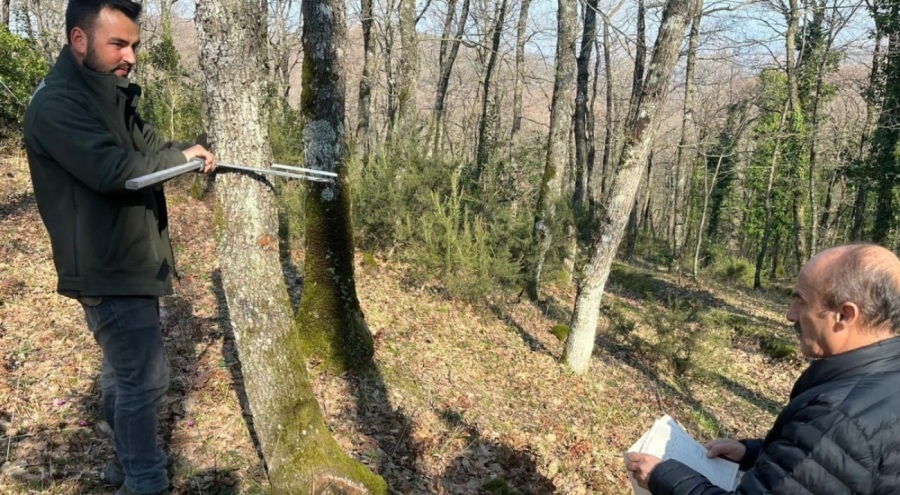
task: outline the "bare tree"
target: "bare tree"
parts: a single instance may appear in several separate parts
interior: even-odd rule
[[[561,197],[567,160],[568,142],[575,85],[575,58],[577,13],[574,2],[570,0],[558,0],[558,34],[556,54],[556,74],[551,105],[550,126],[544,172],[538,199],[533,230],[534,235],[532,260],[526,284],[526,290],[529,298],[534,301],[538,300],[540,279],[546,255],[552,243],[552,233],[556,219],[556,204]]]
[[[0,27],[6,27],[11,30],[12,28],[10,11],[11,0],[2,0],[2,5],[0,5]]]
[[[345,455],[330,435],[307,377],[300,329],[295,325],[279,257],[277,209],[271,186],[250,175],[228,174],[218,177],[216,192],[216,236],[223,288],[240,358],[254,425],[267,464],[273,493],[387,493],[385,482]],[[201,44],[205,102],[208,108],[211,143],[221,160],[259,166],[271,163],[264,103],[265,74],[258,70],[266,59],[265,0],[207,0],[196,4],[196,16]],[[320,53],[322,57],[307,57],[308,84],[322,84],[319,98],[312,98],[332,111],[343,108],[343,101],[326,103],[342,96],[331,88],[340,82],[322,80],[323,67],[340,66],[337,49],[344,37],[343,1],[304,1],[306,26],[316,30],[307,37],[308,53]],[[310,114],[307,128],[322,140],[306,151],[319,166],[336,165],[328,159],[343,135],[333,131],[334,118]],[[341,185],[333,186],[328,199],[335,202],[345,194]],[[303,297],[320,292],[310,285],[319,281],[314,272]],[[331,68],[327,75],[339,80],[341,72]],[[328,266],[317,251],[313,255],[322,266]],[[337,246],[335,252],[342,252],[346,246]],[[303,328],[307,333],[321,328]]]
[[[491,44],[487,57],[482,84],[482,98],[481,113],[479,119],[478,133],[476,149],[476,164],[474,181],[478,183],[489,155],[487,139],[491,83],[499,53],[502,31],[506,15],[508,0],[500,0],[490,32]]]
[[[433,110],[431,126],[432,145],[429,150],[434,153],[438,153],[443,145],[445,104],[448,89],[452,70],[456,60],[463,35],[464,35],[470,7],[470,0],[463,0],[461,12],[457,21],[455,34],[453,34],[453,21],[456,14],[457,0],[449,0],[443,27],[443,32],[440,44],[439,61],[439,77]]]
[[[371,116],[373,105],[372,95],[377,81],[373,34],[374,15],[373,0],[361,0],[361,20],[363,39],[363,54],[364,60],[362,74],[359,84],[358,105],[358,116],[356,132],[356,138],[361,152],[367,161],[375,140],[373,127],[371,123]]]
[[[586,211],[588,196],[588,186],[592,173],[594,164],[588,158],[589,114],[588,99],[589,67],[592,55],[592,51],[597,34],[596,18],[597,8],[597,0],[586,0],[584,8],[584,21],[581,46],[577,60],[577,76],[574,124],[575,152],[575,184],[573,201],[576,209],[580,212]]]
[[[617,171],[606,200],[592,244],[590,262],[585,265],[581,282],[578,287],[570,334],[567,340],[563,359],[572,372],[581,373],[587,371],[594,346],[601,299],[617,249],[621,241],[643,168],[653,142],[662,103],[667,96],[687,24],[692,19],[695,0],[669,0],[664,9],[654,50],[647,74],[627,123],[627,132]]]
[[[685,85],[685,93],[681,135],[676,153],[675,176],[671,207],[673,223],[671,234],[672,255],[671,264],[676,270],[680,263],[684,241],[684,228],[685,204],[683,200],[686,184],[685,178],[689,162],[693,161],[696,155],[695,145],[694,112],[695,80],[697,51],[699,44],[700,26],[703,14],[703,0],[697,0],[690,31],[686,64]]]
[[[418,38],[416,28],[415,0],[399,0],[399,25],[402,48],[400,66],[400,81],[398,91],[398,117],[402,132],[415,131],[415,122],[417,113],[416,102],[419,80],[419,61]]]
[[[525,49],[527,21],[531,0],[522,0],[517,23],[516,36],[515,69],[515,74],[511,139],[514,143],[522,125],[522,104],[525,81]]]

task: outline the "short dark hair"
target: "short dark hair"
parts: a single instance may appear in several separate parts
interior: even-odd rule
[[[67,41],[71,42],[71,35],[73,28],[78,27],[90,35],[94,24],[103,8],[109,8],[117,10],[123,13],[130,19],[136,23],[138,22],[143,6],[139,3],[131,0],[69,0],[66,11],[66,31]]]
[[[876,258],[874,251],[883,249],[873,244],[848,245],[846,252],[841,255],[829,269],[829,274],[824,278],[820,292],[824,306],[829,310],[837,311],[844,302],[853,302],[859,307],[863,321],[872,329],[889,327],[893,333],[900,333],[900,282],[897,271]]]

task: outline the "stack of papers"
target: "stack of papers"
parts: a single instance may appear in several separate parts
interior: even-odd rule
[[[668,415],[664,415],[626,451],[626,455],[633,452],[649,454],[665,460],[672,459],[677,460],[690,467],[708,479],[714,484],[725,490],[733,491],[737,485],[740,478],[739,473],[739,465],[726,459],[706,457],[706,448],[695,440],[672,418]],[[636,495],[650,495],[649,491],[638,486],[636,481],[629,471],[629,476]]]

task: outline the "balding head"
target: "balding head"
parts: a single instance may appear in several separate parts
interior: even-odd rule
[[[810,271],[811,279],[816,280],[823,307],[836,312],[843,303],[851,302],[858,306],[862,317],[863,329],[874,331],[888,331],[896,334],[900,329],[900,259],[892,252],[880,246],[868,244],[855,244],[828,249],[814,256],[802,270]]]

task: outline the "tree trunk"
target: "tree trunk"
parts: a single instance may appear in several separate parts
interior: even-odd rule
[[[711,181],[708,176],[708,168],[704,166],[704,194],[700,217],[697,228],[697,237],[695,246],[692,270],[692,277],[696,280],[699,270],[699,265],[703,236],[704,223],[705,223],[709,206],[709,201],[718,179],[719,172],[725,155],[719,155]],[[695,13],[695,20],[699,17],[699,13]],[[698,1],[698,8],[702,8],[700,1]]]
[[[783,110],[780,123],[777,130],[776,140],[771,161],[770,170],[767,186],[765,200],[765,212],[764,231],[759,250],[757,256],[754,277],[754,289],[758,289],[762,288],[761,277],[765,259],[768,251],[768,243],[772,234],[773,212],[773,204],[772,197],[775,174],[780,153],[782,141],[782,135],[788,116],[790,101],[787,101]]]
[[[452,27],[452,23],[455,12],[456,0],[450,0],[444,26],[444,32],[440,45],[439,66],[440,72],[435,99],[432,122],[432,130],[433,136],[431,149],[434,154],[438,154],[442,149],[444,134],[444,127],[445,101],[449,85],[450,78],[468,18],[470,4],[470,0],[463,0],[462,11],[458,21],[455,37],[449,39]]]
[[[358,115],[356,133],[356,139],[361,154],[364,158],[363,163],[367,162],[375,142],[374,129],[370,123],[373,104],[373,90],[377,82],[376,78],[374,44],[372,29],[374,22],[374,11],[373,6],[374,0],[361,0],[361,21],[363,37],[363,69],[359,84],[358,105]]]
[[[398,91],[398,111],[399,127],[404,136],[409,136],[416,131],[416,117],[417,113],[416,98],[418,90],[419,66],[418,40],[416,26],[415,0],[399,0],[399,25],[402,48],[400,66],[400,81]]]
[[[0,27],[7,27],[10,31],[12,28],[11,17],[10,12],[10,8],[11,0],[2,0],[2,8],[0,8]]]
[[[638,0],[637,23],[635,58],[631,96],[629,106],[629,119],[633,118],[632,114],[636,111],[644,78],[646,54],[646,31],[645,22],[646,12],[644,0]]]
[[[786,74],[788,82],[789,121],[792,134],[806,128],[803,119],[803,111],[799,93],[798,74],[798,68],[795,51],[799,27],[800,11],[797,0],[789,0],[788,5],[789,10],[786,14],[788,25],[785,38],[786,56]],[[799,267],[809,258],[809,251],[807,241],[802,178],[802,165],[796,155],[790,162],[791,176],[790,181],[794,227],[793,235],[795,243],[795,257]],[[788,139],[802,143],[803,136],[792,136]]]
[[[607,192],[607,182],[611,175],[612,158],[614,146],[614,136],[615,132],[614,125],[615,103],[613,91],[613,74],[611,64],[611,49],[610,44],[609,21],[604,19],[603,26],[603,52],[605,69],[606,87],[605,95],[606,103],[604,150],[602,166],[601,191],[600,192],[601,201],[605,201],[605,197]]]
[[[342,452],[329,433],[308,380],[297,327],[294,323],[279,256],[277,208],[271,186],[248,174],[228,173],[217,177],[215,227],[223,287],[244,377],[254,425],[267,465],[273,493],[319,493],[386,494],[385,482]],[[258,69],[264,64],[266,47],[265,22],[266,3],[261,0],[209,0],[197,3],[196,11],[211,143],[221,160],[253,166],[267,166],[271,161],[263,100],[265,75]],[[343,18],[341,3],[333,2],[333,19],[307,22],[306,26],[327,26]]]
[[[897,21],[900,16],[900,0],[884,1],[878,6],[880,10],[877,22],[888,39],[888,43],[882,75],[883,97],[877,128],[873,134],[872,165],[878,178],[875,189],[876,198],[874,223],[872,233],[872,241],[886,246],[889,234],[896,228],[896,215],[895,186],[900,175],[900,159],[897,152],[900,147],[900,25]]]
[[[486,65],[482,87],[482,102],[478,130],[476,153],[476,164],[474,180],[475,185],[480,183],[482,173],[491,153],[487,142],[491,80],[493,75],[500,48],[500,44],[503,26],[505,21],[508,0],[502,0],[495,14],[496,15],[491,32],[491,47]]]
[[[658,36],[646,79],[638,96],[637,103],[628,121],[626,139],[619,162],[619,166],[606,201],[591,248],[591,262],[585,265],[581,283],[578,288],[570,335],[567,340],[563,359],[569,368],[576,373],[584,373],[588,368],[594,346],[601,299],[614,257],[622,238],[629,211],[633,203],[641,174],[654,138],[663,102],[667,96],[686,27],[693,14],[694,0],[668,0],[663,13]]]
[[[684,240],[684,221],[685,213],[684,190],[686,186],[686,176],[685,171],[688,167],[688,163],[695,159],[695,132],[693,119],[694,91],[697,51],[699,44],[700,27],[703,13],[703,0],[696,0],[697,3],[691,25],[686,64],[684,110],[680,141],[676,154],[675,176],[671,209],[673,223],[670,242],[672,247],[671,268],[676,271],[680,264]]]
[[[567,152],[573,101],[573,92],[575,85],[575,56],[577,12],[575,8],[575,3],[570,0],[558,0],[558,35],[556,55],[556,75],[551,104],[550,127],[545,165],[534,221],[532,259],[526,287],[527,294],[532,301],[538,301],[540,279],[546,255],[552,243],[552,235],[556,220],[556,204],[561,197],[567,159]]]
[[[526,38],[526,31],[528,15],[531,0],[522,0],[517,25],[515,64],[515,77],[513,103],[513,112],[511,140],[514,144],[517,136],[521,130],[522,124],[522,105],[524,88],[525,70],[525,62],[524,49]]]
[[[574,124],[575,142],[575,184],[573,201],[577,217],[581,217],[587,206],[591,164],[588,160],[589,114],[588,95],[590,64],[594,42],[597,34],[596,21],[597,0],[586,0],[584,11],[584,23],[580,50],[577,60],[577,75]]]
[[[385,135],[389,135],[392,140],[397,122],[397,83],[395,76],[393,55],[394,49],[394,24],[392,14],[395,8],[397,0],[388,0],[386,7],[387,16],[384,20],[384,35],[381,40],[383,44],[382,48],[386,85],[386,108],[387,114]]]
[[[876,101],[877,87],[881,73],[881,66],[883,59],[881,49],[883,34],[877,25],[873,36],[874,46],[866,102],[866,118],[864,122],[864,127],[857,152],[857,161],[864,164],[871,145],[870,134],[878,116]],[[867,203],[870,181],[869,177],[858,177],[856,194],[853,202],[849,240],[854,241],[862,240],[865,230]]]

